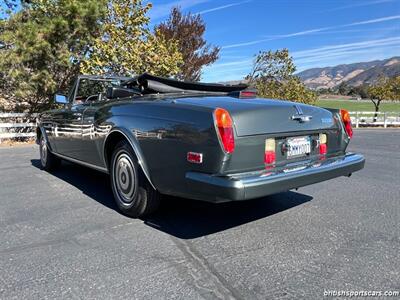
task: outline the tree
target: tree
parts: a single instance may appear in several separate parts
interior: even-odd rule
[[[370,97],[368,93],[368,86],[364,85],[361,85],[357,86],[351,87],[348,93],[348,95],[353,96],[358,96],[362,98],[363,99],[367,99]]]
[[[184,16],[178,7],[174,7],[167,21],[157,26],[156,29],[157,35],[163,37],[167,40],[177,40],[179,49],[182,54],[183,58],[182,64],[180,65],[181,71],[176,76],[178,79],[190,81],[200,81],[202,73],[202,68],[213,63],[218,59],[220,48],[215,46],[208,45],[204,37],[204,35],[206,28],[205,24],[200,15],[193,15],[189,13]]]
[[[315,92],[319,95],[322,95],[331,94],[335,92],[331,89],[333,88],[328,88],[324,87],[326,88],[320,88]]]
[[[8,17],[17,7],[17,0],[2,0],[2,3],[0,3],[0,19],[4,19]],[[23,1],[21,2],[25,2],[27,1]]]
[[[280,99],[285,100],[289,100],[306,103],[314,103],[317,97],[316,93],[307,88],[295,74],[296,67],[287,49],[281,49],[283,50],[271,51],[260,51],[258,55],[256,55],[251,72],[246,78],[252,86],[256,87],[259,95],[263,97]]]
[[[17,8],[17,3],[20,1],[16,0],[3,0],[0,4],[0,35],[4,30],[4,29],[6,21],[12,13],[14,13]],[[10,45],[5,42],[6,41],[0,40],[0,50],[5,49],[10,47]],[[21,1],[22,6],[26,1]]]
[[[369,87],[368,92],[374,105],[375,109],[374,122],[376,121],[378,112],[379,112],[380,104],[382,100],[400,100],[400,76],[397,77],[391,78],[381,77],[376,84]]]
[[[179,66],[182,62],[182,57],[178,49],[177,42],[172,39],[166,39],[156,31],[154,35],[148,28],[149,18],[145,15],[151,7],[150,3],[143,5],[141,0],[109,0],[107,13],[102,28],[102,34],[96,38],[88,56],[80,68],[83,73],[94,74],[98,74],[111,73],[121,75],[130,75],[148,72],[162,76],[176,75],[179,71]]]
[[[73,77],[79,73],[79,68],[82,61],[88,55],[92,41],[98,35],[100,27],[99,20],[103,18],[106,6],[105,0],[88,0],[84,1],[76,0],[33,0],[24,1],[20,11],[11,14],[9,18],[1,22],[0,39],[7,46],[0,50],[0,87],[4,96],[22,110],[28,109],[34,112],[49,107],[52,96],[58,89],[65,90]]]
[[[2,97],[15,104],[13,109],[36,112],[50,107],[53,94],[58,90],[66,91],[74,77],[83,71],[87,73],[111,73],[127,75],[146,71],[165,76],[176,74],[182,61],[181,55],[178,50],[177,42],[166,39],[157,33],[151,33],[148,27],[149,18],[145,15],[151,5],[143,6],[140,0],[32,0],[22,0],[17,12],[10,12],[9,16],[0,20],[0,86]],[[6,4],[13,8],[17,0],[7,0]]]
[[[393,101],[400,100],[400,76],[396,76],[398,77],[395,77],[390,80],[391,84],[392,95],[393,97],[389,100],[395,100]]]
[[[347,96],[350,92],[350,87],[348,86],[346,82],[341,82],[337,88],[337,90],[339,94],[340,95]]]

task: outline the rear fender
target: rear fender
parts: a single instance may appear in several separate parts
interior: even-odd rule
[[[136,138],[131,131],[128,130],[124,128],[118,127],[114,127],[108,134],[104,141],[103,148],[103,154],[104,162],[105,166],[108,166],[106,159],[106,148],[107,140],[110,135],[115,132],[117,132],[123,135],[129,143],[131,146],[138,160],[138,162],[142,170],[148,181],[155,190],[157,190],[156,189],[151,179],[149,169],[144,158],[144,156],[142,152],[139,144]]]
[[[335,118],[336,118],[340,125],[341,141],[341,147],[343,150],[344,151],[346,150],[348,145],[350,141],[350,139],[347,134],[345,130],[343,122],[341,118],[340,111],[340,109],[327,108],[323,108],[331,112],[334,117]]]

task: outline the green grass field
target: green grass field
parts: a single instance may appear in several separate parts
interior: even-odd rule
[[[370,101],[368,102],[364,101],[360,102],[341,100],[318,100],[316,103],[317,106],[329,108],[335,108],[339,109],[340,108],[355,112],[356,111],[374,111],[374,104]],[[400,112],[400,103],[399,102],[395,103],[380,103],[380,112]]]

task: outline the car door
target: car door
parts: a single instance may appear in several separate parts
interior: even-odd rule
[[[55,122],[54,134],[55,138],[54,139],[56,147],[58,153],[62,155],[81,160],[82,158],[82,145],[81,145],[83,130],[83,118],[84,112],[90,104],[80,103],[74,103],[67,106],[61,110],[54,116]]]
[[[70,104],[58,113],[55,132],[57,152],[63,155],[97,166],[104,167],[104,162],[102,158],[100,146],[100,140],[104,139],[104,135],[108,132],[110,126],[103,124],[96,124],[96,113],[99,107],[104,104],[106,87],[111,86],[120,86],[120,80],[109,78],[98,78],[83,75],[78,77],[70,99]]]
[[[96,120],[96,115],[98,108],[103,104],[100,102],[91,102],[83,112],[82,121],[82,129],[81,150],[79,154],[80,155],[80,159],[95,166],[104,167],[104,162],[102,158],[102,142],[104,138],[104,135],[108,132],[111,127],[103,124],[98,124]]]
[[[75,159],[85,161],[87,156],[85,149],[82,144],[83,136],[92,127],[89,123],[84,124],[84,112],[91,105],[91,101],[88,100],[92,94],[91,88],[90,86],[91,80],[85,76],[78,76],[69,94],[69,103],[54,116],[55,120],[54,137],[57,153]]]

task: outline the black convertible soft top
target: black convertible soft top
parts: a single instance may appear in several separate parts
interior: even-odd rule
[[[211,83],[204,83],[183,81],[151,75],[147,73],[138,76],[130,79],[124,82],[123,85],[130,87],[135,87],[140,89],[142,93],[148,94],[153,93],[162,93],[197,92],[227,93],[237,92],[244,90],[249,86],[245,84],[232,85],[228,85]]]

